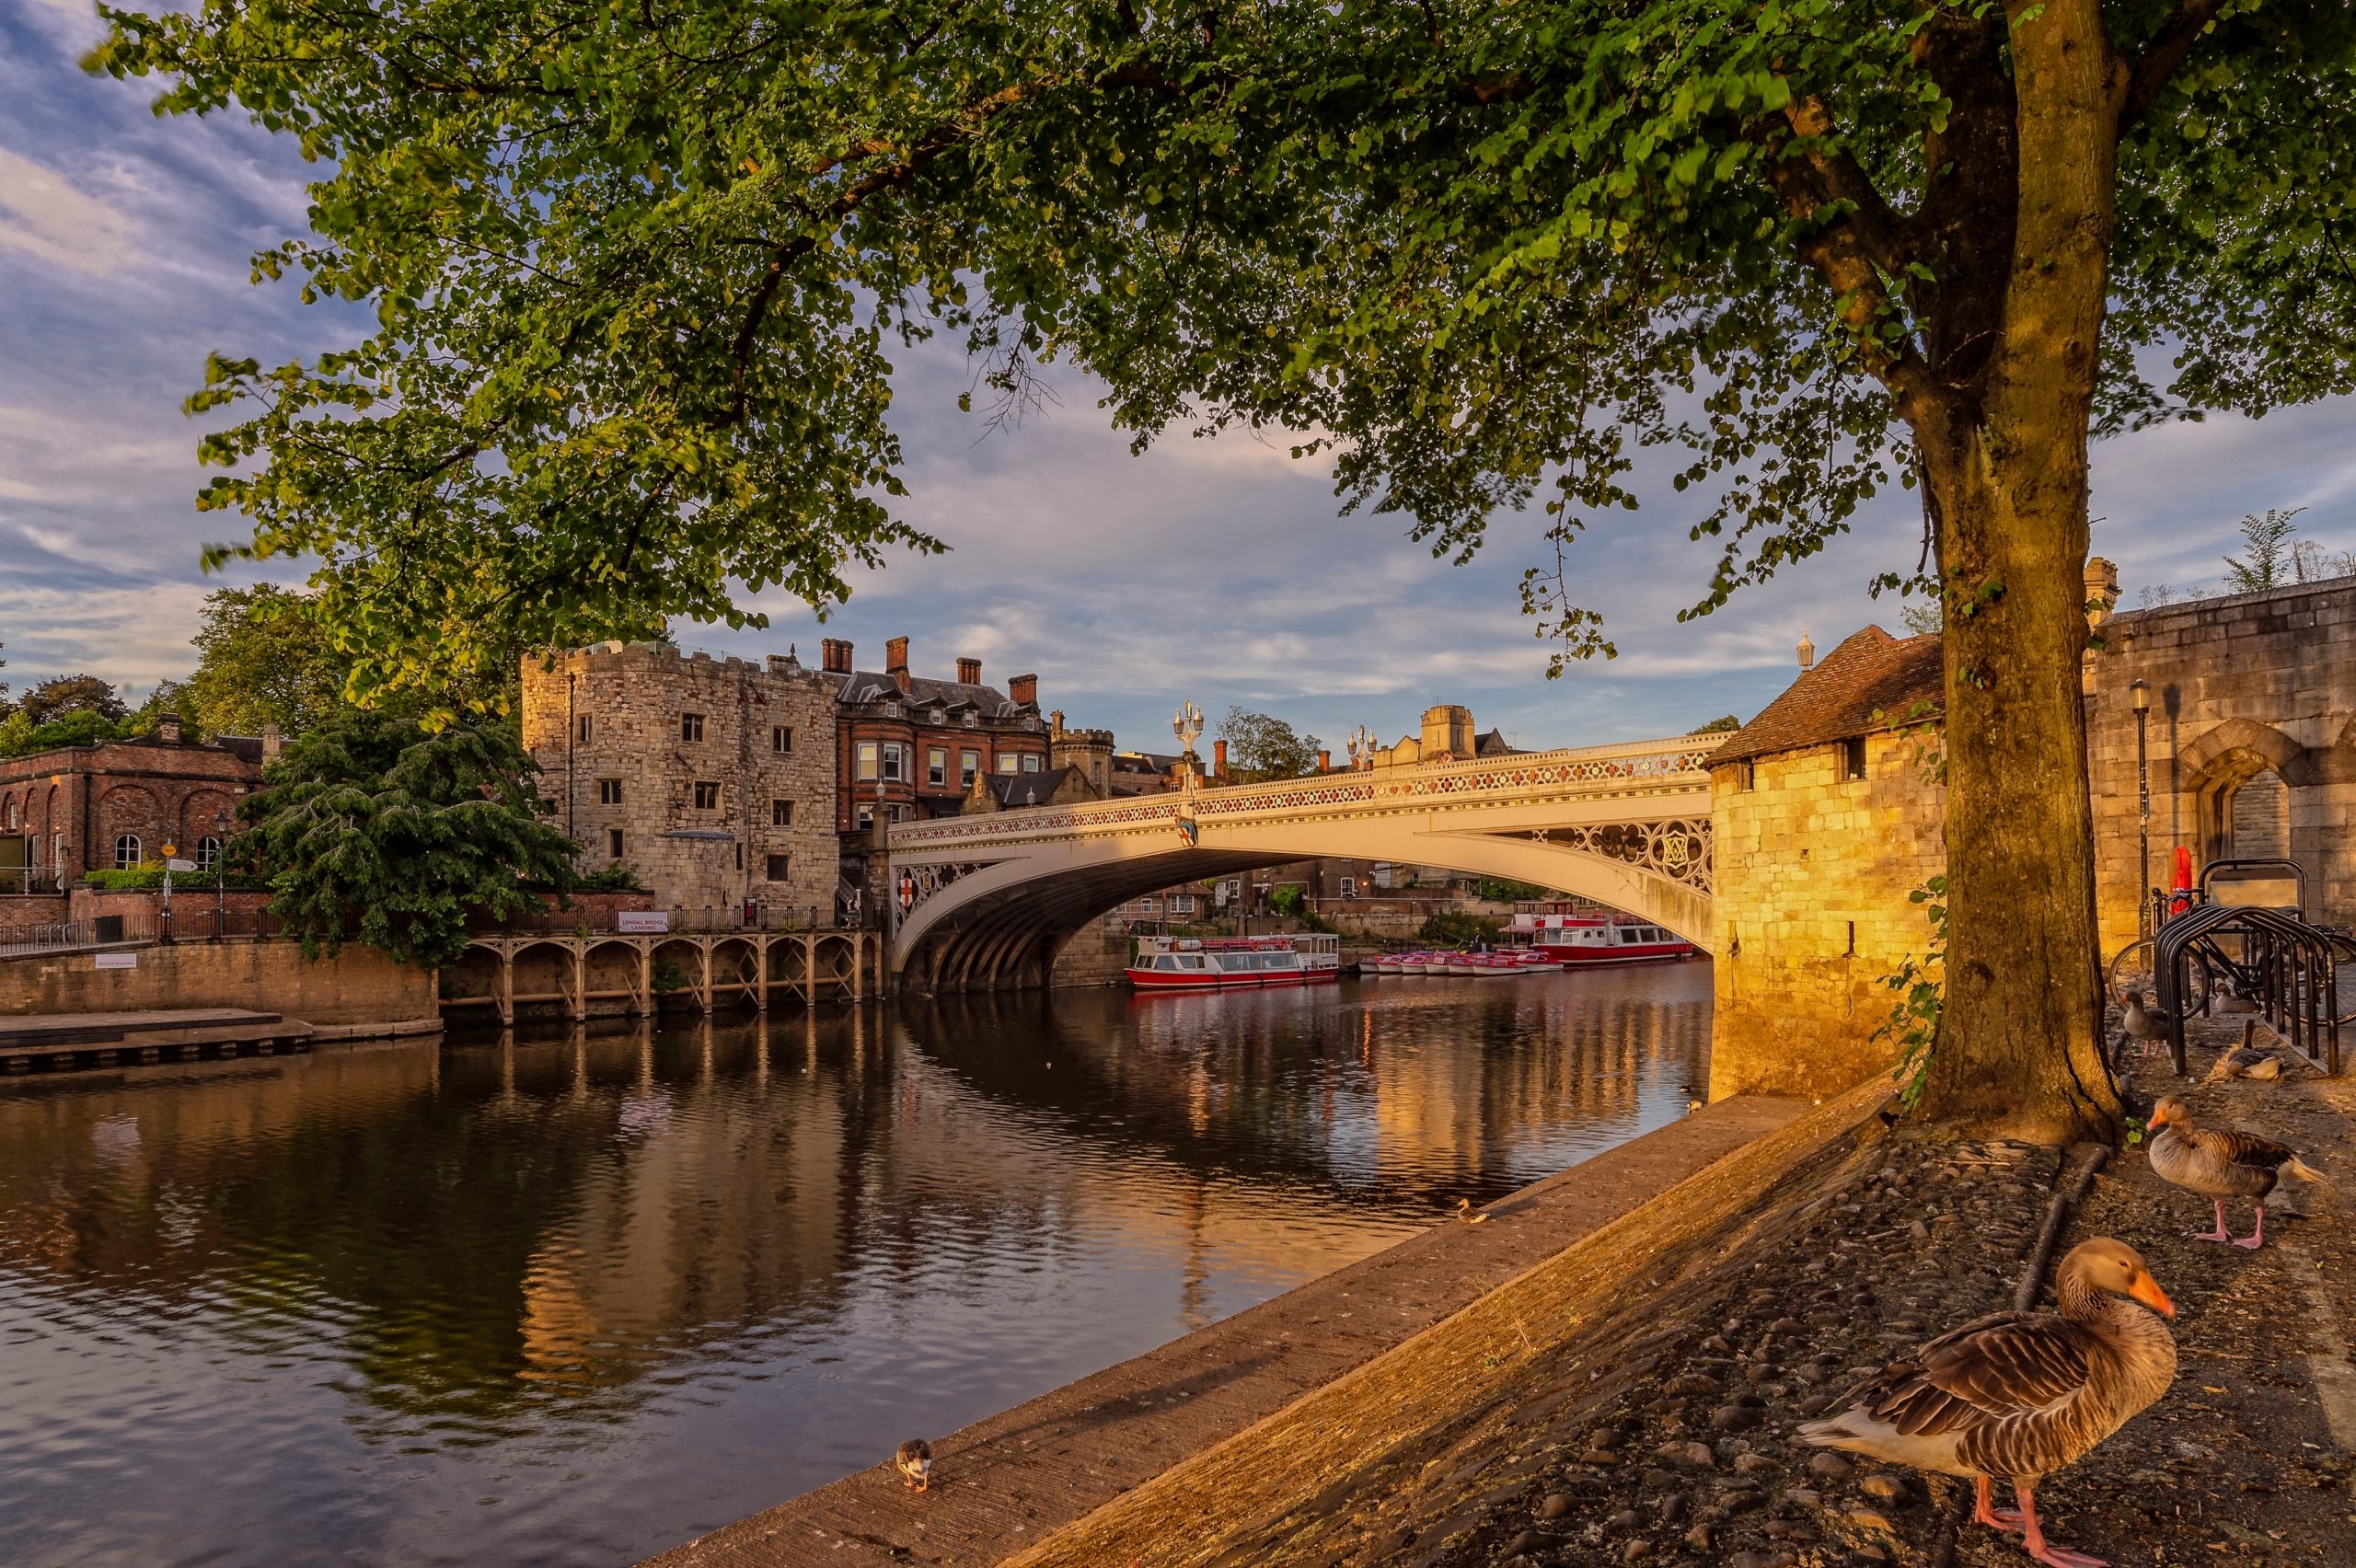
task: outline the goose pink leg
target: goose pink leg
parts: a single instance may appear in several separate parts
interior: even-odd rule
[[[1973,1517],[1975,1521],[1992,1528],[2015,1534],[2023,1532],[2026,1521],[2018,1509],[1996,1509],[1992,1506],[1992,1482],[1989,1477],[1981,1476],[1977,1479],[1977,1499]]]
[[[2256,1205],[2256,1227],[2252,1235],[2247,1238],[2233,1239],[2233,1244],[2243,1249],[2255,1250],[2263,1246],[2263,1224],[2266,1205],[2261,1202]],[[2223,1228],[2222,1208],[2220,1204],[2220,1227]]]
[[[2226,1227],[2222,1198],[2212,1199],[2215,1208],[2216,1227],[2212,1232],[2188,1232],[2189,1239],[2223,1242],[2234,1240]]]
[[[2055,1545],[2046,1540],[2034,1506],[2033,1489],[2015,1479],[2015,1489],[2025,1527],[2024,1548],[2030,1558],[2051,1568],[2107,1568],[2106,1561]]]

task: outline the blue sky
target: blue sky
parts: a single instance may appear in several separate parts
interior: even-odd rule
[[[759,634],[681,626],[687,645],[755,653],[847,636],[873,666],[888,636],[910,635],[918,673],[948,674],[957,655],[979,656],[990,679],[1035,669],[1044,703],[1149,749],[1165,749],[1172,707],[1191,698],[1215,718],[1233,703],[1276,711],[1335,745],[1360,722],[1392,738],[1431,702],[1459,701],[1524,746],[1573,744],[1671,733],[1730,710],[1748,718],[1787,682],[1801,631],[1825,648],[1868,620],[1897,628],[1895,605],[1865,593],[1876,572],[1913,564],[1920,520],[1911,493],[1888,497],[1824,555],[1697,624],[1674,621],[1706,582],[1713,555],[1684,537],[1694,507],[1657,476],[1641,489],[1645,505],[1589,536],[1574,557],[1586,601],[1605,607],[1622,657],[1546,681],[1546,650],[1519,614],[1516,583],[1542,530],[1537,516],[1501,517],[1475,564],[1452,568],[1404,539],[1398,519],[1339,516],[1326,469],[1246,436],[1174,438],[1140,458],[1107,425],[1084,379],[1065,378],[1060,401],[1013,432],[982,439],[979,421],[955,409],[969,372],[953,348],[904,355],[896,407],[910,462],[908,515],[953,548],[857,579],[854,598],[824,627],[794,601],[757,601],[776,624]],[[201,545],[236,534],[234,519],[195,513],[197,426],[179,411],[213,349],[273,361],[342,344],[357,334],[349,306],[302,306],[291,284],[250,285],[247,257],[304,225],[304,166],[292,148],[232,118],[156,120],[150,86],[85,77],[74,62],[98,31],[87,0],[13,0],[0,10],[0,639],[17,690],[45,674],[87,668],[137,692],[189,668],[197,605],[210,585],[197,565]],[[2142,584],[2215,582],[2243,512],[2303,504],[2302,533],[2338,549],[2356,548],[2356,455],[2346,401],[2143,432],[2096,449],[2096,549],[2119,561],[2131,605]]]

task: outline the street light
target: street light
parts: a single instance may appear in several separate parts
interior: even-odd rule
[[[225,939],[225,846],[231,820],[225,813],[216,813],[212,821],[215,842],[212,868],[216,882],[216,920],[215,941]]]
[[[2151,935],[2153,920],[2149,860],[2149,833],[2151,819],[2151,802],[2148,771],[2148,717],[2151,695],[2148,683],[2140,678],[2130,684],[2129,694],[2136,721],[2137,741],[2139,817],[2139,936]]]
[[[176,845],[167,839],[162,846],[164,863],[161,894],[161,907],[162,940],[167,942],[172,940],[171,920],[172,879],[173,861],[177,852]]]

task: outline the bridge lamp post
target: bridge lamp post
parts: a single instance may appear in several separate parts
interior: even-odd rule
[[[2139,937],[2150,937],[2152,923],[2151,881],[2149,868],[2149,843],[2151,817],[2151,799],[2149,787],[2147,736],[2150,688],[2147,682],[2140,678],[2131,683],[2129,693],[2136,724],[2139,814]]]

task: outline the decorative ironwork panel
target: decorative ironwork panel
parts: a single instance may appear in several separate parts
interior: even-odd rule
[[[1560,827],[1511,835],[1625,862],[1706,894],[1714,891],[1713,838],[1711,822],[1705,817],[1653,822]]]
[[[998,861],[909,865],[898,869],[894,876],[890,905],[895,933],[929,899],[964,876]]]

